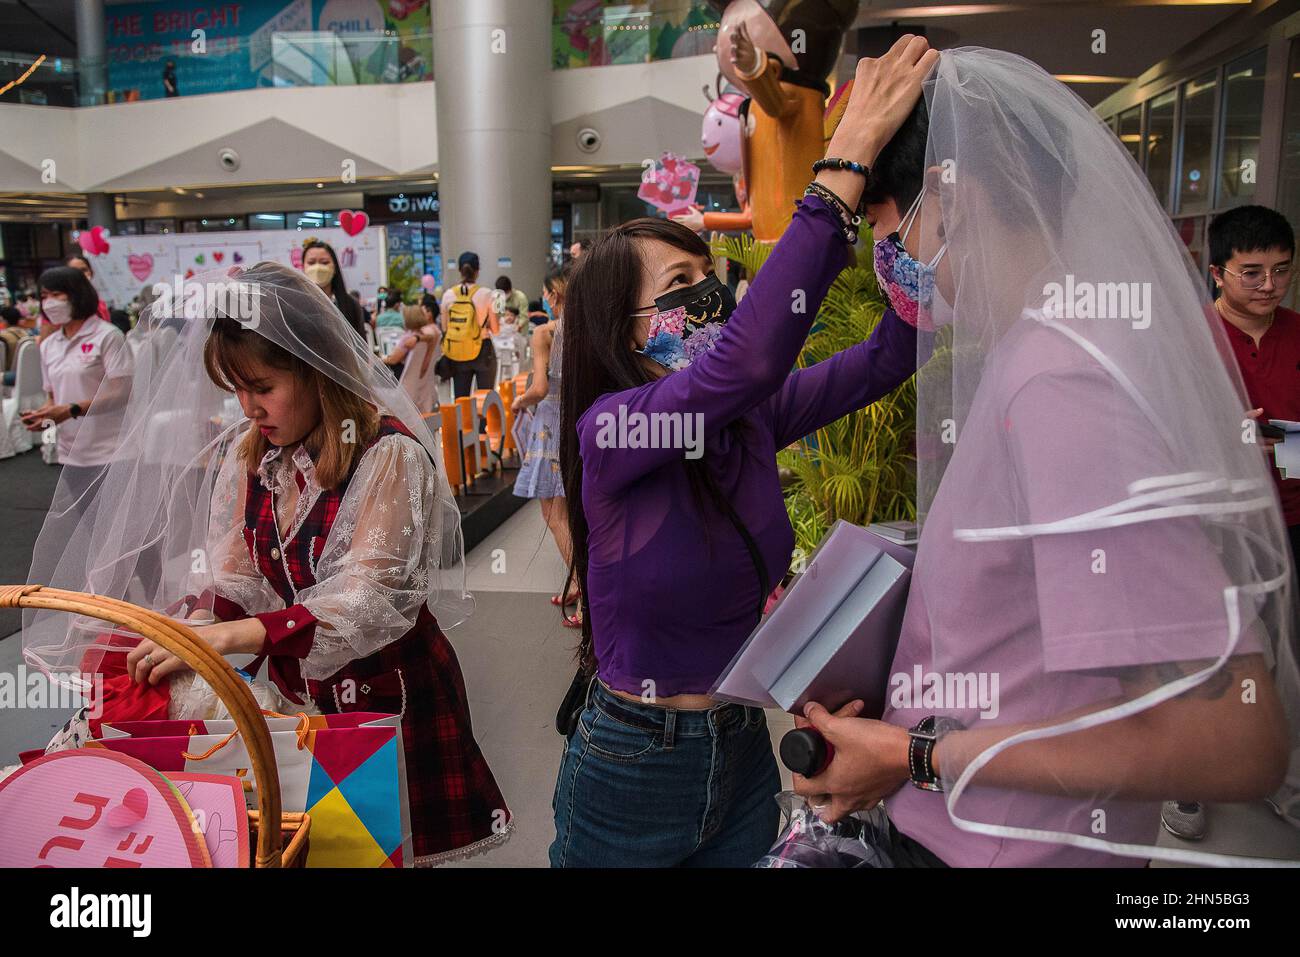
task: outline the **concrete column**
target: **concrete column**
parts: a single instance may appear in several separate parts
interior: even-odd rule
[[[75,0],[75,24],[77,43],[79,105],[85,106],[103,104],[107,85],[104,0]]]
[[[551,212],[551,0],[434,0],[433,12],[435,92],[442,252],[445,284],[456,280],[455,260],[465,249],[478,253],[481,265],[480,282],[489,285],[502,273],[531,298],[539,297],[546,268]],[[510,259],[510,266],[498,266],[498,259]]]
[[[87,219],[88,227],[103,226],[111,232],[116,231],[115,204],[115,198],[112,194],[100,192],[86,194],[87,206]]]

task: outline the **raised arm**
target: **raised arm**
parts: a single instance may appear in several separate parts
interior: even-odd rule
[[[663,416],[697,416],[706,441],[780,388],[792,368],[827,289],[846,263],[848,247],[838,216],[817,197],[807,197],[800,204],[791,223],[727,323],[714,347],[686,368],[642,386],[601,397],[579,420],[578,427],[585,482],[598,491],[610,494],[664,464],[683,457],[684,448],[625,448],[611,446],[609,427],[624,415]]]
[[[839,214],[814,195],[800,201],[791,222],[712,349],[686,368],[647,385],[602,397],[580,417],[578,428],[585,483],[596,492],[613,494],[654,469],[683,456],[683,449],[610,448],[610,426],[627,414],[696,416],[705,441],[718,435],[725,426],[782,388],[830,284],[847,263],[848,246]],[[849,104],[828,148],[829,155],[870,165],[919,100],[922,81],[939,59],[922,38],[904,35],[883,58],[859,60]],[[848,170],[822,170],[815,180],[835,194],[849,210],[857,207],[865,182],[859,174]]]
[[[810,367],[794,372],[772,399],[773,429],[776,449],[782,448],[839,418],[876,401],[906,381],[915,372],[917,352],[916,330],[899,319],[892,309],[887,309],[869,338]]]

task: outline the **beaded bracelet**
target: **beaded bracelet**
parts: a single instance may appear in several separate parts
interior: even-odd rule
[[[856,245],[858,237],[858,228],[861,222],[861,217],[852,212],[844,201],[830,189],[818,183],[814,182],[809,184],[805,191],[804,196],[816,195],[835,210],[841,221],[846,239],[850,245]]]
[[[814,162],[812,167],[814,174],[827,169],[850,171],[861,175],[865,178],[869,177],[870,171],[866,165],[840,158],[827,157]]]

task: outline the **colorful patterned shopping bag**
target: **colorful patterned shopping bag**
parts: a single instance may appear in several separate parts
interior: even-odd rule
[[[367,714],[317,716],[308,720],[268,718],[278,770],[284,811],[308,813],[312,819],[308,867],[409,867],[413,860],[407,779],[398,717]],[[230,722],[212,721],[127,722],[107,729],[105,736],[86,745],[130,755],[163,772],[184,771],[239,775],[252,785],[251,762],[245,746]],[[249,790],[249,807],[256,806],[255,794]],[[107,736],[125,731],[129,736]]]

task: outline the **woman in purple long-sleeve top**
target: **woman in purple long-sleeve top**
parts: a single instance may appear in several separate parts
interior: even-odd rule
[[[780,782],[762,710],[715,702],[707,693],[757,622],[762,603],[789,563],[794,541],[776,470],[775,451],[888,393],[909,378],[915,369],[916,332],[888,311],[870,339],[808,369],[790,373],[827,289],[851,256],[844,216],[858,204],[865,180],[859,172],[826,169],[815,177],[830,197],[807,196],[739,307],[713,275],[708,247],[687,227],[646,218],[618,226],[584,256],[567,292],[560,452],[585,619],[579,659],[596,676],[565,749],[554,800],[557,836],[549,852],[552,866],[748,866],[765,853],[776,836]],[[883,59],[861,61],[852,98],[827,154],[868,166],[919,97],[921,81],[936,56],[920,38],[904,38]]]

